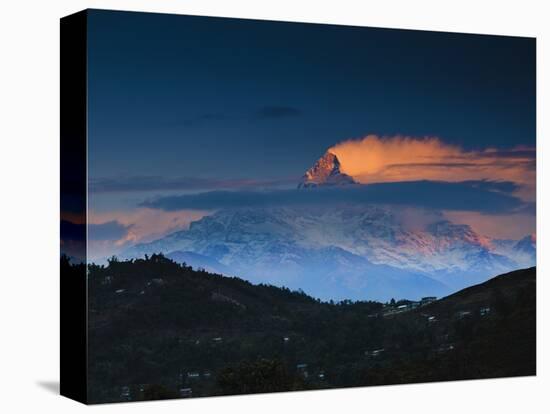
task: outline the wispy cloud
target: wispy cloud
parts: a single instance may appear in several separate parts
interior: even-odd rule
[[[502,213],[514,211],[525,206],[523,201],[510,193],[516,188],[515,184],[484,181],[450,182],[418,181],[414,182],[383,183],[335,188],[304,190],[242,191],[215,191],[184,195],[153,198],[142,202],[140,206],[168,211],[173,211],[189,209],[208,210],[226,208],[288,206],[317,206],[345,204],[385,204],[429,208],[442,210],[473,211],[485,213]]]
[[[185,119],[179,123],[185,127],[198,127],[211,125],[217,122],[237,119],[250,116],[254,119],[266,120],[269,119],[282,119],[302,116],[303,112],[296,107],[284,105],[266,105],[259,108],[250,115],[244,114],[239,115],[235,118],[218,112],[212,112],[196,115]]]
[[[493,238],[500,239],[520,239],[528,234],[536,232],[536,220],[535,215],[519,210],[511,214],[485,214],[477,212],[459,211],[446,211],[443,213],[445,218],[457,224],[467,224],[480,234],[487,235]]]
[[[135,243],[152,241],[173,232],[187,229],[190,223],[199,219],[208,213],[204,211],[165,211],[157,209],[137,208],[130,211],[126,210],[102,212],[90,210],[89,215],[90,222],[89,233],[88,255],[93,261],[117,254],[125,248]],[[83,224],[81,229],[83,232]]]
[[[88,224],[88,240],[117,240],[125,237],[132,226],[133,225],[125,225],[116,220],[113,220],[102,223],[96,224]]]
[[[193,191],[200,190],[231,189],[256,188],[271,188],[294,184],[298,181],[298,177],[293,177],[269,180],[241,179],[216,179],[196,177],[177,177],[173,178],[160,176],[132,176],[128,177],[118,177],[90,179],[89,190],[96,193],[113,192],[135,192],[169,190]]]
[[[128,230],[125,234],[117,233],[112,233],[112,241],[119,245],[132,242],[148,241],[163,236],[164,234],[188,228],[190,223],[203,217],[208,212],[193,210],[166,212],[158,209],[140,208],[129,210],[120,210],[100,212],[90,209],[89,216],[90,221],[94,227],[90,229],[90,233],[100,230],[103,224],[115,221]],[[98,235],[93,238],[99,239]]]
[[[88,234],[86,235],[86,223],[75,223],[68,220],[61,220],[61,233],[63,238],[67,240],[85,240],[87,236],[88,240],[117,240],[125,237],[128,233],[132,225],[125,225],[116,220],[112,220],[101,223],[88,223]]]
[[[509,181],[517,184],[516,194],[527,200],[534,201],[536,152],[534,148],[520,147],[508,150],[490,148],[478,151],[466,151],[458,146],[446,144],[437,138],[417,138],[397,136],[393,137],[379,137],[375,135],[370,135],[358,140],[347,140],[332,147],[328,150],[335,154],[341,162],[341,168],[343,172],[352,176],[360,183],[396,182],[426,180],[456,182],[473,180]]]
[[[86,244],[88,247],[87,256],[95,259],[100,257],[109,256],[117,252],[118,248],[130,242],[130,231],[133,226],[132,224],[124,224],[116,220],[111,220],[98,223],[89,223],[86,227],[86,223],[74,223],[68,220],[61,220],[61,236],[62,252],[85,261]]]

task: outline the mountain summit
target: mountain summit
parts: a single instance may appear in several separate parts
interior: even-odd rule
[[[311,168],[307,170],[297,188],[308,188],[320,186],[336,186],[356,183],[352,177],[340,171],[340,162],[335,154],[327,151]]]

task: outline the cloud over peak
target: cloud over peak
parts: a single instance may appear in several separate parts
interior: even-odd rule
[[[140,207],[169,211],[188,210],[212,210],[224,208],[302,206],[310,207],[345,204],[378,204],[417,207],[443,210],[474,211],[485,213],[502,213],[511,212],[523,207],[525,203],[510,193],[516,189],[515,183],[479,181],[453,182],[415,181],[407,182],[381,183],[349,187],[319,188],[308,190],[236,191],[214,191],[191,194],[151,198],[141,203]]]
[[[417,138],[404,136],[382,137],[375,135],[369,135],[361,139],[343,141],[328,150],[337,156],[341,163],[342,172],[352,176],[356,181],[366,184],[371,183],[396,182],[425,180],[455,182],[484,180],[513,182],[518,185],[517,194],[526,200],[534,200],[535,176],[535,149],[522,147],[506,150],[490,148],[476,151],[467,151],[458,146],[445,143],[436,137]]]

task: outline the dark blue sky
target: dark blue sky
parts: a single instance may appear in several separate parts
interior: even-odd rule
[[[381,135],[437,136],[447,143],[459,144],[466,149],[505,148],[535,145],[535,39],[289,23],[91,10],[89,16],[89,170],[91,179],[136,176],[269,179],[299,176],[329,147],[345,139],[361,137],[370,133]]]

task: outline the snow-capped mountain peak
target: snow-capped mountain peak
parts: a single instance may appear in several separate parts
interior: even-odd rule
[[[331,185],[329,186],[339,185],[356,184],[355,180],[350,176],[340,171],[340,162],[335,154],[327,151],[311,168],[307,170],[297,188],[308,188],[320,186]]]
[[[223,274],[242,277],[256,283],[269,283],[302,289],[318,297],[386,300],[392,297],[413,298],[429,295],[439,296],[485,280],[492,275],[534,264],[536,250],[529,237],[520,241],[491,239],[477,233],[469,226],[440,220],[417,229],[406,227],[401,217],[385,207],[373,205],[340,207],[294,207],[235,209],[224,209],[193,222],[189,229],[171,234],[154,242],[137,245],[126,251],[121,257],[132,258],[158,252],[173,254],[175,259],[196,267],[215,268]]]

